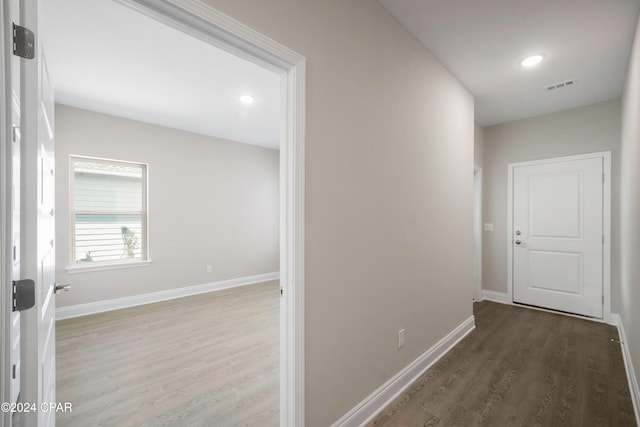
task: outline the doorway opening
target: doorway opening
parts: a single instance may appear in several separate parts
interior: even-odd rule
[[[65,0],[46,2],[47,63],[56,85],[57,240],[58,262],[56,280],[73,285],[71,291],[57,296],[58,313],[87,314],[81,311],[121,308],[175,296],[181,299],[155,305],[150,316],[143,307],[88,318],[83,316],[57,324],[56,398],[75,405],[75,411],[56,415],[61,424],[76,422],[142,422],[159,418],[175,419],[203,418],[223,424],[259,417],[269,425],[278,420],[278,320],[279,284],[277,280],[257,285],[251,282],[279,278],[279,218],[280,74],[237,57],[125,5],[106,0],[84,5]],[[131,178],[133,162],[148,164],[145,184]],[[124,227],[135,235],[128,240],[133,257],[127,257],[117,230]],[[234,411],[234,421],[229,420],[224,407],[239,408],[243,402],[262,398],[263,404]],[[150,206],[142,220],[135,214],[138,196],[146,197]],[[132,39],[143,49],[122,48]],[[112,379],[120,386],[108,393]],[[88,34],[78,41],[77,31]],[[257,303],[270,307],[261,311]],[[232,372],[245,373],[236,379]],[[94,407],[111,408],[96,412]]]
[[[122,2],[135,9],[207,42],[280,74],[281,78],[280,85],[283,98],[280,125],[280,139],[282,143],[279,156],[280,194],[279,208],[280,238],[280,315],[280,423],[284,425],[297,425],[304,421],[304,259],[304,58],[210,8],[190,2],[185,2],[179,6],[166,2],[147,2],[142,0]],[[37,338],[39,330],[23,330],[22,338],[28,342],[35,342],[34,348],[38,349]],[[3,334],[3,345],[10,338],[4,329]],[[40,34],[37,19],[31,26]],[[4,319],[8,307],[2,306]],[[27,389],[34,390],[38,388],[35,383]]]

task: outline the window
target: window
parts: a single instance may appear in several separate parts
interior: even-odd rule
[[[70,157],[71,179],[70,212],[71,216],[71,264],[77,266],[86,266],[98,263],[111,264],[128,263],[147,260],[147,165],[138,163],[72,156]]]

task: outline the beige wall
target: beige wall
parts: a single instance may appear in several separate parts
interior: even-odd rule
[[[507,167],[508,163],[611,150],[612,156],[612,218],[617,218],[619,211],[620,129],[620,100],[612,100],[593,105],[485,128],[484,137],[484,168],[483,223],[494,223],[494,232],[483,232],[483,289],[507,293]],[[617,311],[618,291],[618,267],[619,263],[618,250],[619,235],[617,221],[612,221],[612,291],[613,311]]]
[[[472,232],[474,112],[472,95],[375,0],[323,1],[277,0],[206,0],[210,5],[307,57],[306,212],[306,415],[308,427],[326,427],[334,422],[460,324],[472,315]],[[397,349],[398,329],[406,328],[406,347]]]
[[[640,227],[640,69],[640,21],[639,21],[632,50],[622,102],[621,196],[620,229],[621,240],[620,279],[620,312],[628,341],[627,345],[633,362],[638,383],[640,383]]]
[[[177,130],[77,109],[56,104],[56,192],[57,282],[72,284],[73,292],[59,294],[56,301],[59,307],[105,300],[279,271],[279,151],[221,140]],[[68,274],[64,268],[69,265],[69,158],[71,154],[149,163],[149,233],[151,266],[137,268]],[[206,273],[206,265],[213,265],[213,273]]]

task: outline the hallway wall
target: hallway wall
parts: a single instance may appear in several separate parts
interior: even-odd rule
[[[276,0],[205,0],[211,6],[307,57],[306,146],[306,422],[307,427],[328,427],[472,315],[472,236],[474,103],[472,95],[413,36],[375,0],[320,1]],[[398,350],[398,330],[406,329],[406,345]]]

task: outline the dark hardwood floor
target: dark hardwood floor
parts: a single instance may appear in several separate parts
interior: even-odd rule
[[[588,426],[636,426],[635,418],[616,327],[568,316],[489,302],[474,303],[476,329],[433,366],[369,424],[369,426]]]

